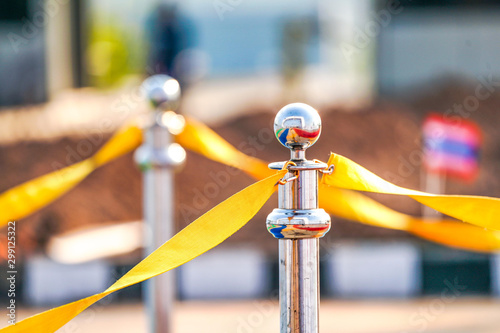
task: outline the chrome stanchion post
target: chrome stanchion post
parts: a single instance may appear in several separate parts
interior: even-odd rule
[[[274,130],[277,138],[280,143],[291,150],[291,161],[271,163],[269,167],[277,170],[286,167],[289,171],[280,182],[278,191],[279,199],[279,208],[274,210],[267,218],[266,224],[269,232],[275,237],[279,239],[279,269],[280,321],[281,333],[317,333],[319,317],[319,238],[323,237],[330,228],[330,216],[322,209],[318,209],[318,171],[326,170],[327,165],[321,162],[306,160],[305,155],[305,150],[314,144],[321,134],[321,120],[316,110],[306,104],[294,103],[286,106],[279,111],[274,121]]]
[[[153,107],[149,123],[144,132],[144,144],[135,151],[135,160],[143,172],[143,180],[145,232],[146,255],[148,255],[174,235],[173,213],[174,207],[173,170],[184,163],[186,154],[183,148],[172,140],[172,135],[180,133],[184,126],[184,118],[174,112],[180,101],[180,86],[176,80],[166,75],[156,75],[145,80],[141,87],[144,94]],[[171,310],[175,295],[175,283],[174,276],[170,271],[147,281],[144,289],[146,306],[149,319],[150,333],[171,333]]]

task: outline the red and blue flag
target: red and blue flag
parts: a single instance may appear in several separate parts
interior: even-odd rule
[[[424,151],[425,155],[424,164],[428,172],[438,173],[454,177],[468,181],[472,181],[477,176],[479,168],[479,151],[481,143],[481,133],[479,127],[471,121],[456,118],[450,119],[438,114],[430,114],[423,123],[423,131]]]

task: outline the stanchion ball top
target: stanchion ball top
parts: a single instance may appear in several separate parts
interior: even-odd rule
[[[141,90],[150,103],[156,108],[166,111],[175,110],[178,106],[180,100],[181,92],[180,86],[177,80],[167,75],[160,74],[152,76],[146,79],[141,86]]]
[[[301,103],[292,103],[282,108],[276,115],[274,123],[274,130],[276,137],[281,144],[286,147],[293,150],[303,150],[313,145],[317,140],[321,133],[321,119],[317,111],[309,105]]]

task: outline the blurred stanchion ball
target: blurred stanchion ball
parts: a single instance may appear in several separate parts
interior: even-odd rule
[[[180,103],[181,89],[177,80],[167,75],[160,74],[152,76],[146,79],[141,86],[142,92],[154,108],[166,111],[173,111],[177,109]]]

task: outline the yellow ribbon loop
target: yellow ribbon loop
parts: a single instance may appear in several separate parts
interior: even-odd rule
[[[360,193],[328,186],[322,184],[319,189],[319,205],[331,214],[350,220],[374,226],[405,231],[428,240],[450,246],[475,251],[494,251],[500,249],[500,233],[449,220],[428,221],[395,211],[375,201]],[[267,176],[271,172],[264,161],[248,156],[240,152],[229,143],[203,124],[187,118],[186,131],[177,136],[177,141],[187,148],[215,161],[238,168],[257,179],[261,179]]]
[[[331,154],[328,164],[336,166],[334,172],[330,175],[324,175],[321,181],[325,184],[345,189],[397,195],[406,195],[427,206],[459,220],[473,224],[482,227],[495,230],[500,230],[500,222],[498,219],[500,212],[500,199],[488,197],[457,195],[439,195],[403,188],[386,181],[359,165],[343,156],[336,154]]]
[[[141,130],[135,126],[131,126],[124,129],[115,134],[93,157],[67,167],[39,177],[10,189],[0,195],[0,227],[4,226],[10,221],[18,220],[31,214],[49,204],[73,188],[98,167],[118,157],[131,151],[140,145],[142,138]]]
[[[500,232],[488,230],[453,220],[443,220],[439,219],[433,220],[418,218],[395,211],[369,198],[361,193],[337,188],[322,184],[319,188],[319,203],[322,208],[337,216],[350,220],[373,226],[405,231],[427,240],[457,248],[482,252],[496,251],[500,249]]]
[[[126,154],[134,150],[140,146],[142,142],[143,138],[142,129],[136,126],[129,126],[121,129],[102,147],[96,153],[92,158],[95,163],[97,167],[101,166],[109,162],[118,157]]]
[[[88,307],[102,298],[116,291],[156,276],[179,266],[206,252],[219,244],[245,225],[262,207],[276,189],[275,184],[287,171],[281,171],[248,187],[227,199],[193,222],[152,253],[133,268],[104,292],[44,312],[28,318],[14,325],[8,326],[0,330],[5,333],[35,332],[44,333],[54,332],[60,328]]]
[[[188,118],[186,124],[184,131],[176,137],[177,142],[182,146],[208,158],[227,165],[240,169],[256,179],[262,179],[274,173],[273,171],[268,168],[266,163],[256,158],[247,155],[241,152],[204,124]]]
[[[467,224],[450,220],[442,220],[433,222],[428,220],[414,219],[410,225],[407,231],[417,236],[434,242],[457,248],[481,252],[494,252],[500,250],[500,232],[487,230]]]

